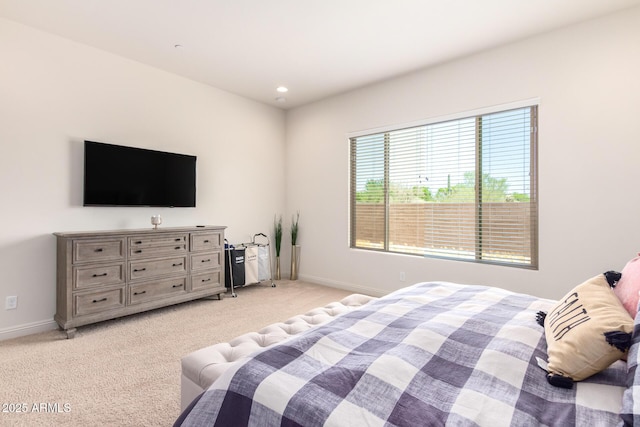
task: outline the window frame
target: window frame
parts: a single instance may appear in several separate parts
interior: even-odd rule
[[[504,266],[526,269],[539,270],[539,223],[538,164],[539,114],[540,104],[539,99],[530,99],[522,101],[469,111],[447,116],[442,116],[401,125],[394,125],[363,131],[351,133],[347,135],[349,147],[349,207],[348,242],[351,249],[409,255]],[[356,225],[357,204],[356,193],[354,152],[356,139],[367,136],[376,136],[383,133],[384,138],[388,138],[389,133],[406,129],[441,123],[451,121],[475,118],[477,127],[481,122],[480,118],[485,115],[506,112],[530,107],[530,129],[531,135],[529,139],[530,149],[529,156],[530,180],[529,203],[530,215],[528,220],[530,244],[530,261],[517,262],[501,260],[485,259],[482,253],[482,244],[487,239],[476,241],[475,246],[476,255],[472,258],[457,256],[432,254],[424,247],[416,249],[423,249],[425,253],[419,254],[390,249],[390,235],[389,218],[390,214],[389,187],[390,182],[389,175],[390,166],[389,143],[384,143],[384,240],[381,248],[357,246]],[[476,175],[476,183],[481,183],[475,187],[476,209],[482,209],[484,204],[489,203],[480,201],[482,186],[482,167],[477,167],[482,161],[482,145],[476,141],[476,167],[474,171]],[[475,215],[476,221],[482,221],[482,215],[476,211]],[[476,235],[481,234],[483,229],[476,224],[477,229]]]

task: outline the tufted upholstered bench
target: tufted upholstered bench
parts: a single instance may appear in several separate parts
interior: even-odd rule
[[[281,342],[287,338],[305,331],[313,327],[326,323],[337,316],[355,309],[377,298],[359,294],[353,294],[337,302],[330,303],[324,307],[314,309],[302,315],[294,316],[286,321],[270,325],[257,332],[250,332],[235,338],[227,343],[218,343],[193,352],[182,358],[181,363],[182,368],[181,383],[181,405],[182,411],[190,404],[192,400],[209,387],[230,365],[262,348]]]

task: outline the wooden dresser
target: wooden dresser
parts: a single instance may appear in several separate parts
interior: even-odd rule
[[[75,335],[76,327],[196,299],[215,296],[221,299],[225,291],[224,278],[224,227],[220,226],[191,227],[85,232],[65,232],[53,233],[57,238],[57,311],[54,318],[70,339]]]

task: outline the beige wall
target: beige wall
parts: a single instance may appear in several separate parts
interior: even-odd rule
[[[290,111],[287,116],[287,205],[290,212],[300,210],[301,278],[363,292],[384,293],[418,281],[441,280],[492,285],[557,299],[582,280],[609,269],[620,269],[640,248],[640,198],[637,187],[640,180],[640,142],[635,130],[640,111],[640,7],[549,33],[357,90]],[[348,135],[372,129],[421,121],[535,98],[539,99],[539,222],[540,267],[538,271],[348,249],[348,220]],[[400,271],[405,273],[406,281],[400,281]]]
[[[284,112],[114,55],[0,19],[0,192],[0,339],[51,327],[55,308],[55,240],[51,233],[61,231],[151,227],[150,215],[161,214],[167,227],[202,224],[227,225],[229,241],[248,241],[252,234],[271,231],[274,213],[284,211]],[[83,139],[197,155],[197,209],[114,208],[82,207]],[[3,308],[8,295],[18,295],[18,309],[8,311]]]

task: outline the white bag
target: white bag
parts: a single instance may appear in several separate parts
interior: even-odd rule
[[[245,247],[245,284],[247,285],[257,283],[259,282],[258,273],[258,246],[251,245]]]
[[[269,246],[258,246],[258,280],[260,281],[271,280],[270,256],[269,251]]]

